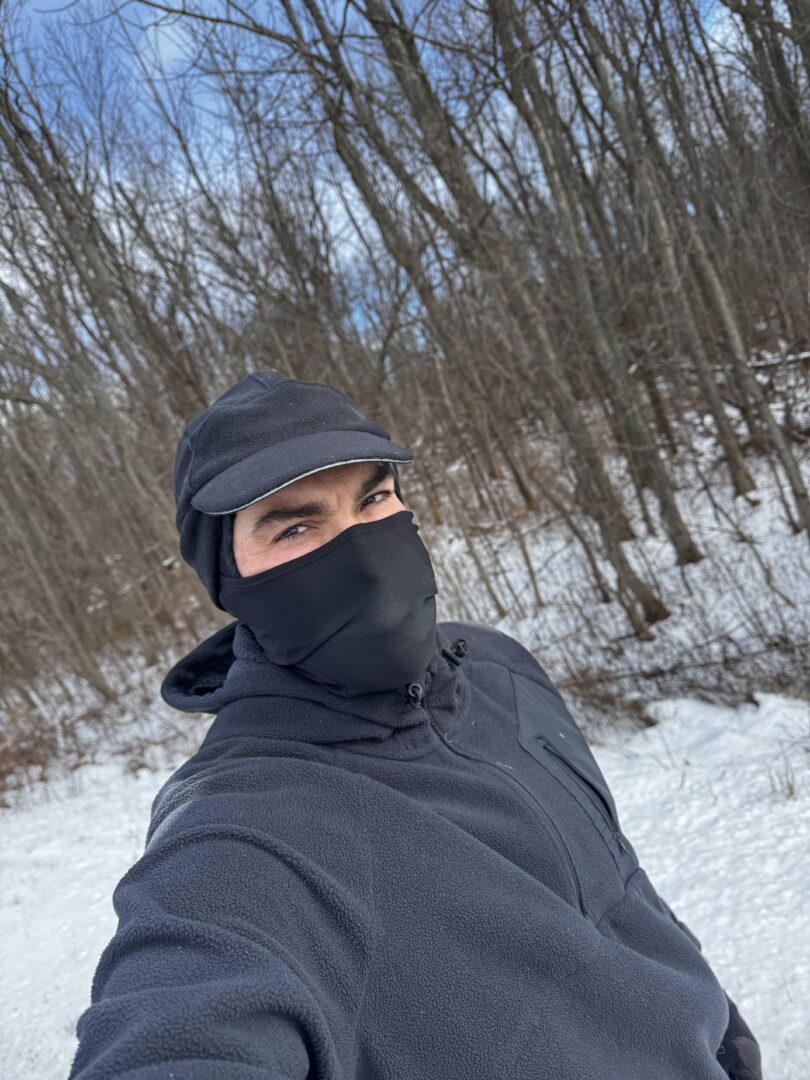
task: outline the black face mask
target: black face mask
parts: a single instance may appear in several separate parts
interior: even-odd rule
[[[249,626],[271,661],[292,668],[346,696],[398,688],[421,679],[435,647],[437,588],[430,557],[418,534],[412,511],[404,510],[374,522],[354,524],[317,549],[266,571],[245,577],[220,576],[219,596],[224,609]]]

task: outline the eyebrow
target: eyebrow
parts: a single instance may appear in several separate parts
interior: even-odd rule
[[[316,501],[312,501],[304,503],[283,505],[266,510],[256,519],[251,528],[251,536],[269,525],[306,517],[325,516],[330,512],[328,506],[322,502]],[[359,487],[357,491],[357,500],[361,499],[380,483],[393,474],[390,465],[380,462],[377,466],[371,476],[366,479]]]

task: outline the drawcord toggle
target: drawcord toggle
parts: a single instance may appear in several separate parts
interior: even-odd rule
[[[452,644],[450,649],[443,647],[441,650],[442,654],[454,665],[460,665],[463,661],[466,655],[467,649],[467,643],[465,639],[461,638]]]
[[[453,643],[450,649],[442,646],[441,653],[455,666],[461,665],[467,653],[467,642],[462,638]],[[405,692],[405,698],[412,707],[419,707],[422,703],[424,696],[424,690],[421,684],[414,682],[407,685]]]
[[[422,687],[419,683],[413,682],[406,687],[406,693],[405,695],[408,703],[414,707],[418,707],[422,701],[424,692]]]

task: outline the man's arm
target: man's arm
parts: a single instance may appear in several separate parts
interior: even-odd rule
[[[120,925],[97,966],[90,1006],[78,1023],[79,1045],[69,1080],[191,1080],[330,1080],[341,1073],[340,1065],[353,1037],[357,1002],[373,935],[364,889],[364,862],[348,844],[336,845],[328,827],[317,828],[304,851],[289,823],[302,817],[287,788],[262,776],[261,785],[236,762],[199,771],[166,789],[157,798],[146,852],[119,883],[113,898]],[[301,777],[296,786],[316,806],[318,788]],[[348,874],[338,860],[351,865]]]
[[[295,1004],[290,1002],[289,972],[271,956],[263,970],[257,967],[217,978],[200,978],[193,969],[199,965],[210,967],[212,954],[203,959],[204,950],[182,934],[162,945],[178,954],[167,985],[154,985],[153,980],[167,976],[165,966],[148,964],[149,947],[143,943],[135,948],[142,955],[126,960],[115,959],[117,984],[114,990],[104,985],[79,1023],[77,1033],[80,1041],[70,1076],[72,1080],[107,1080],[125,1077],[129,1080],[304,1080],[310,1073],[309,1059],[300,1025],[294,1016]]]
[[[72,1080],[104,1080],[115,1077],[148,1080],[304,1080],[312,1067],[306,1041],[323,1030],[319,1011],[301,981],[261,934],[233,919],[210,917],[210,902],[199,904],[204,917],[194,917],[194,897],[209,878],[209,888],[219,886],[211,871],[222,854],[215,843],[202,841],[184,852],[159,851],[145,856],[124,878],[113,895],[119,919],[118,930],[102,956],[94,979],[91,1005],[77,1024],[79,1044],[70,1076]]]

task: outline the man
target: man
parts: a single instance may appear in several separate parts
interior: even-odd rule
[[[336,390],[269,372],[249,375],[189,423],[178,448],[175,484],[181,552],[202,578],[214,603],[237,619],[197,647],[168,673],[161,693],[176,708],[217,714],[199,751],[172,776],[155,799],[145,853],[115,889],[118,931],[100,960],[72,1072],[74,1080],[260,1080],[515,1080],[715,1080],[760,1078],[758,1046],[702,957],[699,944],[658,897],[621,830],[611,794],[572,718],[542,667],[516,641],[482,625],[435,621],[436,586],[430,560],[399,489],[398,466],[413,457]]]

